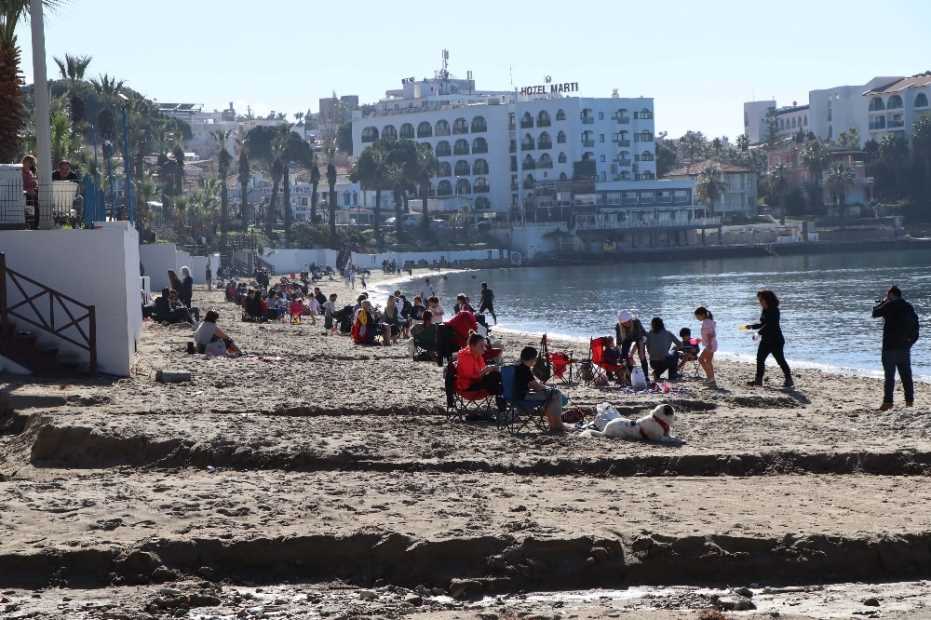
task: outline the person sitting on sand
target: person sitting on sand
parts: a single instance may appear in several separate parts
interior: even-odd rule
[[[562,421],[562,406],[563,396],[557,389],[546,385],[537,380],[532,371],[539,352],[533,347],[527,346],[520,353],[520,363],[516,366],[514,385],[514,400],[518,405],[523,402],[532,405],[542,402],[546,403],[544,410],[550,432],[562,432],[566,430]]]
[[[487,349],[487,343],[484,337],[474,333],[469,339],[467,346],[458,351],[456,358],[456,391],[460,393],[474,393],[501,394],[501,380],[500,373],[497,367],[487,365],[484,356]]]
[[[325,335],[335,335],[337,332],[337,325],[334,316],[337,311],[337,294],[333,293],[329,295],[329,300],[323,305]]]
[[[658,380],[664,372],[668,371],[669,379],[678,379],[678,349],[682,344],[680,340],[667,330],[661,318],[656,317],[651,320],[651,329],[646,336],[646,347],[654,380]]]
[[[432,314],[434,323],[442,323],[444,318],[444,311],[440,303],[439,298],[435,296],[431,296],[428,300],[427,308]]]
[[[219,356],[226,355],[232,357],[237,357],[242,354],[231,338],[227,337],[223,331],[217,324],[219,316],[216,311],[211,310],[206,313],[203,321],[194,332],[194,342],[199,353],[204,353],[209,356]]]
[[[352,336],[355,343],[365,345],[376,345],[376,336],[381,335],[383,344],[387,346],[391,344],[391,329],[389,325],[380,321],[380,318],[371,303],[366,299],[362,301],[361,307],[356,314],[355,322],[352,329]]]
[[[445,323],[452,331],[454,335],[454,339],[453,343],[457,349],[465,346],[468,341],[470,334],[477,332],[478,327],[478,323],[475,316],[471,311],[464,310],[457,313]]]

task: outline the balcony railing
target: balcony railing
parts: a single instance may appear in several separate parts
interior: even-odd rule
[[[630,122],[630,117],[628,116],[619,116],[618,115],[617,120],[619,124],[629,124]]]
[[[551,142],[542,141],[538,143],[538,148],[542,150],[545,150],[552,149],[552,142]]]
[[[631,159],[619,159],[618,161],[618,165],[622,167],[630,167],[633,163]]]
[[[584,217],[576,219],[576,230],[592,230],[603,231],[618,230],[676,228],[681,229],[687,229],[708,228],[720,226],[722,222],[722,217],[710,217],[686,219],[682,218],[669,219],[652,216],[641,219],[637,217],[629,217],[621,221],[606,215],[598,215],[593,218],[589,217]]]
[[[583,139],[582,143],[584,147],[586,147],[591,148],[595,146],[595,143],[593,139],[591,140],[587,140]]]
[[[594,122],[594,117],[592,116],[583,116],[582,119],[582,123],[585,124],[593,124]]]
[[[621,147],[630,147],[631,143],[630,139],[619,139],[617,144]]]
[[[885,117],[879,117],[878,118],[872,119],[869,124],[869,130],[881,130],[885,128]]]
[[[904,127],[904,121],[900,119],[890,119],[887,124],[887,128],[899,128]]]

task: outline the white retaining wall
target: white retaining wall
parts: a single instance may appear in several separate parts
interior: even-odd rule
[[[507,250],[490,249],[488,250],[466,250],[411,252],[388,252],[373,254],[352,253],[352,261],[355,266],[369,269],[374,268],[381,268],[383,261],[396,261],[400,268],[407,260],[416,263],[423,260],[430,264],[435,260],[439,262],[445,259],[447,263],[453,263],[457,261],[496,260],[503,260],[507,258]]]
[[[159,292],[169,286],[167,272],[172,269],[181,277],[180,270],[181,266],[189,266],[195,284],[205,284],[205,271],[208,256],[193,256],[183,250],[179,250],[175,244],[167,243],[144,244],[140,248],[140,254],[145,274],[151,278],[151,287],[154,292]],[[212,254],[211,263],[214,279],[221,264],[220,254]]]
[[[98,370],[120,376],[129,376],[137,339],[142,327],[140,295],[138,233],[128,222],[97,223],[98,228],[91,230],[30,230],[0,231],[0,251],[5,252],[7,265],[14,270],[96,309]],[[86,361],[88,352],[33,327],[24,325],[27,330],[34,331],[42,342],[54,342],[62,351],[72,351]],[[23,299],[17,288],[7,283],[8,304],[14,304]],[[48,302],[45,296],[45,304],[37,304],[37,308],[48,318]],[[56,302],[56,324],[62,324],[63,314]],[[79,334],[72,328],[68,335],[80,341]],[[24,287],[29,295],[38,292],[29,285]],[[29,311],[27,306],[19,309],[28,316]]]
[[[261,258],[272,265],[272,272],[276,274],[299,273],[307,270],[308,265],[313,264],[320,266],[332,266],[335,270],[338,251],[329,249],[268,249]]]

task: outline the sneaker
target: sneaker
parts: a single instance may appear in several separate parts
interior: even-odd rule
[[[791,381],[788,381],[783,384],[783,389],[793,389],[795,388],[795,384]]]
[[[893,407],[893,403],[889,402],[883,402],[879,408],[879,411],[887,411],[892,409]]]
[[[909,408],[914,407],[914,401],[906,401],[905,406]]]

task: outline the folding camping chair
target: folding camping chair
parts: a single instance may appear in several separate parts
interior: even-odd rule
[[[475,391],[459,392],[456,388],[456,361],[451,361],[444,370],[444,389],[446,397],[446,409],[447,421],[454,421],[462,422],[468,418],[493,419],[497,410],[495,395],[489,393],[483,390]]]
[[[511,434],[521,432],[531,425],[541,431],[545,431],[547,427],[545,417],[546,401],[516,401],[514,392],[516,373],[517,368],[511,364],[501,367],[502,397],[505,403],[504,411],[498,412],[497,419],[499,429],[506,428]]]
[[[605,350],[608,337],[599,337],[590,339],[589,359],[584,364],[583,372],[580,375],[586,384],[608,384],[608,374],[611,373],[618,376],[627,374],[628,370],[626,366],[622,364],[614,364],[605,361]]]

